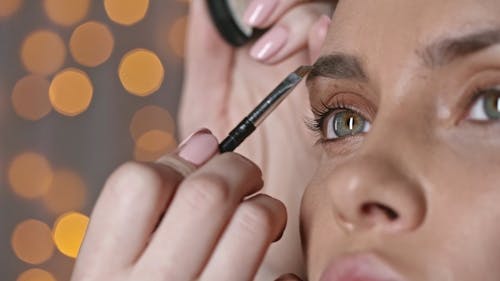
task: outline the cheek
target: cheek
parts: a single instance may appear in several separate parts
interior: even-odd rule
[[[319,280],[321,272],[329,263],[331,258],[338,255],[342,248],[340,244],[342,233],[336,224],[334,216],[333,207],[326,187],[321,184],[315,183],[311,183],[307,188],[304,194],[301,207],[301,220],[302,238],[307,264],[309,280]]]
[[[428,161],[428,170],[423,169],[427,184],[425,185],[429,207],[425,223],[420,230],[413,234],[417,242],[415,248],[418,252],[419,262],[429,269],[430,274],[440,272],[440,276],[453,276],[452,280],[500,280],[500,202],[500,153],[496,153],[496,149],[477,143],[477,138],[475,143],[451,144],[434,152],[434,157]],[[434,280],[429,276],[429,280]]]

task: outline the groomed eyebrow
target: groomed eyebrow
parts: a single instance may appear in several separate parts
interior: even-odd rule
[[[347,79],[365,81],[368,79],[363,69],[362,65],[360,61],[357,57],[351,55],[340,53],[335,53],[337,54],[326,55],[319,58],[315,63],[312,69],[307,78],[307,84],[317,77],[325,77],[335,79]]]
[[[487,30],[483,30],[479,31],[459,37],[442,39],[430,44],[420,52],[418,52],[428,67],[437,67],[446,65],[458,59],[478,52],[498,44],[500,44],[500,29],[491,29]]]

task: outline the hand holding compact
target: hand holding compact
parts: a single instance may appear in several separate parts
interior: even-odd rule
[[[263,187],[260,169],[246,158],[234,153],[218,154],[217,139],[207,130],[202,130],[192,136],[175,152],[150,165],[135,163],[124,164],[111,175],[106,184],[91,217],[91,221],[75,267],[72,281],[155,280],[184,281],[199,280],[253,280],[268,247],[274,240],[278,239],[286,224],[286,213],[284,205],[277,200],[262,194],[249,197]]]
[[[267,33],[263,34],[256,42],[251,42],[242,47],[234,48],[224,41],[215,27],[207,10],[206,0],[192,0],[190,11],[184,85],[179,118],[179,128],[182,136],[200,127],[209,127],[219,139],[223,139],[234,126],[287,75],[301,65],[309,65],[315,59],[326,36],[330,21],[327,16],[332,10],[334,1],[311,1],[281,0],[262,27],[270,32],[275,28],[284,28],[290,31],[283,47],[266,60],[257,60],[250,55],[255,45],[265,42]],[[317,151],[313,146],[313,137],[304,124],[304,119],[310,112],[307,91],[302,84],[295,90],[257,131],[240,146],[236,151],[255,161],[262,169],[266,184],[264,192],[284,202],[289,214],[288,226],[281,241],[271,247],[256,280],[271,280],[282,273],[291,272],[300,275],[304,274],[304,265],[299,233],[299,208],[303,190],[314,171],[319,157]]]

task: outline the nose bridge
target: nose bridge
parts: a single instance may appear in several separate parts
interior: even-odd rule
[[[410,100],[401,100],[397,103],[382,103],[377,117],[370,132],[366,137],[362,148],[362,153],[369,154],[376,154],[385,155],[386,158],[394,158],[393,160],[405,162],[400,164],[411,164],[426,155],[421,150],[431,147],[433,142],[432,134],[433,114],[430,109],[422,105],[424,97],[421,96],[422,100],[413,102]],[[411,158],[415,161],[406,161],[401,157]]]

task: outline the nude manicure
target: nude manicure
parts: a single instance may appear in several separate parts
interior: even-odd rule
[[[284,47],[288,40],[289,33],[287,29],[283,27],[279,26],[275,26],[259,40],[251,49],[250,54],[254,59],[261,61],[265,61],[269,59],[276,54],[280,50]]]
[[[254,27],[258,27],[263,24],[269,19],[276,8],[279,0],[253,0],[249,5],[244,14],[244,21],[249,25]]]
[[[193,164],[197,165],[201,165],[208,161],[210,158],[218,152],[218,141],[208,129],[202,129],[191,136],[181,143],[178,150],[178,156],[187,161]]]

